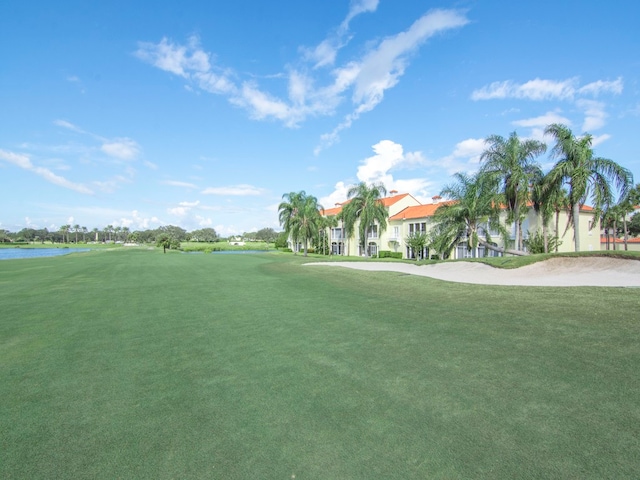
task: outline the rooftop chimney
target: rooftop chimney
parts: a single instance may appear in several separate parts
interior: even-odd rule
[[[434,204],[437,203],[439,203],[440,200],[442,200],[442,197],[438,195],[436,195],[432,197],[432,200]]]
[[[388,193],[390,193],[390,196],[394,196],[399,192],[396,190],[392,190]]]

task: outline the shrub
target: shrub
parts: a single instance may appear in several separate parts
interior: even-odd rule
[[[535,254],[544,253],[544,237],[539,229],[533,236],[528,231],[528,238],[523,241],[528,250],[531,254]],[[551,252],[555,250],[556,246],[559,246],[563,243],[556,236],[547,235],[548,251]]]
[[[378,258],[387,258],[402,259],[402,253],[400,252],[394,252],[386,250],[380,250],[378,253]]]

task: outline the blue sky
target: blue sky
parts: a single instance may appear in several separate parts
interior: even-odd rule
[[[320,2],[241,0],[235,2],[89,1],[36,2],[5,0],[0,5],[0,186],[2,193],[0,228],[16,231],[24,227],[56,229],[65,223],[89,227],[126,226],[133,230],[176,224],[189,231],[211,226],[224,235],[270,227],[278,229],[277,206],[283,193],[302,190],[317,197],[327,209],[344,200],[348,186],[361,181],[383,181],[387,188],[410,193],[427,203],[458,171],[475,171],[488,134],[507,136],[514,130],[522,137],[540,139],[547,123],[567,123],[576,134],[592,133],[596,155],[616,160],[640,179],[640,35],[637,31],[640,3],[633,1],[602,2],[578,0],[523,2],[478,1],[364,0]],[[539,162],[548,169],[553,161],[543,156]]]

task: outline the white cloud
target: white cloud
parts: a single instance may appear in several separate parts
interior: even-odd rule
[[[339,203],[344,202],[347,198],[347,193],[350,186],[346,184],[342,181],[340,181],[335,184],[333,192],[328,195],[319,199],[319,203],[326,209],[333,208]]]
[[[561,115],[556,111],[550,111],[543,115],[536,117],[514,121],[512,123],[513,125],[525,127],[545,127],[548,125],[556,123],[568,125],[571,125],[571,121],[567,118]]]
[[[131,160],[136,158],[140,152],[140,148],[136,142],[128,138],[119,138],[121,139],[116,139],[106,142],[101,146],[101,150],[108,155],[123,160]]]
[[[521,84],[517,84],[510,80],[499,82],[494,82],[473,92],[471,96],[472,100],[482,100],[512,98],[535,100],[562,99],[572,98],[576,91],[576,86],[578,79],[576,77],[560,81],[549,80],[537,78]]]
[[[145,42],[139,42],[138,48],[133,54],[138,58],[158,68],[175,74],[185,78],[189,76],[190,71],[200,72],[204,73],[210,71],[209,54],[200,49],[198,37],[192,36],[187,46],[175,44],[165,37],[157,44]]]
[[[62,127],[78,133],[86,133],[85,131],[73,124],[67,121],[59,119],[53,121],[54,125]]]
[[[471,96],[472,100],[483,100],[511,98],[532,100],[536,101],[556,99],[563,100],[570,100],[577,96],[597,96],[601,93],[621,94],[623,89],[623,82],[621,77],[613,81],[598,80],[580,87],[578,85],[579,81],[578,76],[564,80],[534,79],[521,84],[516,83],[511,80],[494,82],[472,92]]]
[[[301,47],[300,50],[303,54],[304,59],[314,63],[314,69],[327,66],[334,64],[338,51],[350,42],[351,38],[348,34],[350,21],[361,13],[375,12],[378,6],[379,0],[352,0],[348,14],[335,32],[327,38],[322,41],[314,48]]]
[[[32,172],[40,176],[49,182],[62,187],[84,194],[93,194],[92,190],[81,184],[72,182],[61,176],[55,174],[46,168],[33,165],[33,164],[28,156],[23,154],[18,154],[0,149],[0,158],[21,168]]]
[[[303,71],[287,66],[288,94],[286,100],[262,89],[255,80],[235,82],[233,72],[211,64],[212,55],[202,49],[197,37],[191,37],[187,45],[176,44],[165,37],[158,43],[140,42],[134,56],[160,69],[180,76],[199,89],[213,93],[226,95],[230,103],[248,111],[251,118],[258,120],[277,119],[290,128],[296,127],[309,116],[332,115],[348,90],[352,90],[353,109],[333,131],[321,137],[321,144],[316,150],[324,148],[337,140],[339,132],[349,127],[363,113],[370,111],[383,100],[384,92],[397,84],[408,65],[410,55],[429,38],[439,33],[468,24],[468,19],[461,13],[454,10],[434,10],[421,17],[405,31],[384,39],[375,46],[367,48],[362,58],[347,63],[331,72],[333,81],[326,86],[315,87],[315,79]],[[379,0],[354,0],[347,15],[334,34],[319,43],[315,49],[301,48],[302,60],[313,61],[316,68],[334,63],[337,51],[349,41],[348,34],[349,23],[356,16],[362,13],[376,11]]]
[[[299,122],[301,113],[291,108],[284,102],[266,93],[259,90],[254,82],[245,82],[242,87],[240,95],[235,97],[230,100],[233,104],[246,108],[250,113],[251,118],[261,120],[269,117],[273,117],[284,122],[288,126],[295,126]]]
[[[230,186],[222,187],[211,187],[207,188],[200,193],[204,194],[214,195],[231,196],[257,196],[261,195],[265,193],[264,189],[244,184],[239,185]]]
[[[594,147],[600,144],[601,144],[611,138],[611,135],[607,134],[603,134],[601,135],[592,137],[592,147]]]
[[[453,154],[454,157],[459,158],[472,158],[479,157],[484,150],[486,146],[484,139],[475,139],[471,138],[462,141],[456,144]]]
[[[478,169],[480,157],[486,146],[484,139],[477,139],[471,138],[462,141],[456,144],[452,153],[434,162],[430,162],[430,166],[440,169],[444,168],[450,175],[460,171],[468,172],[472,172]]]
[[[204,227],[211,227],[213,223],[213,222],[211,218],[207,218],[197,215],[196,214],[195,218],[198,223],[199,226]]]
[[[352,101],[354,105],[354,111],[345,116],[344,120],[330,132],[321,136],[320,143],[315,150],[316,155],[321,150],[335,143],[339,137],[339,132],[350,127],[354,121],[358,119],[361,114],[372,110],[383,100],[385,91],[395,86],[404,73],[409,61],[409,56],[422,44],[428,39],[437,34],[454,28],[458,28],[468,23],[468,19],[458,11],[452,10],[434,10],[424,15],[411,25],[409,29],[398,34],[385,39],[378,45],[367,53],[360,62],[351,62],[342,69],[337,69],[335,73],[336,79],[332,90],[337,94],[348,88],[353,87]]]
[[[585,112],[585,119],[581,130],[584,132],[596,130],[603,127],[608,116],[605,111],[605,104],[602,102],[584,99],[579,99],[575,104]]]
[[[383,183],[388,191],[396,190],[402,193],[410,193],[415,196],[423,199],[429,196],[428,190],[433,183],[424,178],[396,179],[391,172],[404,170],[427,163],[421,152],[414,152],[404,153],[402,145],[389,140],[383,140],[372,146],[374,155],[363,160],[358,168],[356,176],[359,181],[369,184],[376,183]],[[325,208],[333,208],[337,202],[344,202],[347,198],[348,185],[341,181],[336,183],[334,191],[319,201]]]
[[[169,214],[177,216],[185,216],[191,209],[188,207],[179,206],[179,207],[168,208],[167,211]]]
[[[200,203],[200,201],[188,202],[184,201],[186,202],[180,202],[179,205],[185,207],[195,207],[199,205]]]
[[[578,91],[578,93],[583,94],[587,94],[596,97],[602,92],[606,93],[621,94],[623,90],[623,82],[622,77],[618,77],[615,81],[605,81],[599,80],[595,82],[590,83],[582,87]]]
[[[149,229],[153,225],[160,225],[162,222],[158,218],[154,216],[150,217],[141,216],[137,210],[133,210],[130,217],[124,217],[119,220],[111,222],[114,226],[121,226],[130,228],[133,230],[139,229],[142,230]]]
[[[178,187],[180,187],[192,189],[197,189],[198,187],[194,184],[186,182],[179,181],[165,180],[167,181],[162,181],[159,183],[166,185]]]

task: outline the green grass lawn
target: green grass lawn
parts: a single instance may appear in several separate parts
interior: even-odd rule
[[[637,478],[640,461],[640,298],[638,289],[493,287],[449,283],[402,274],[300,266],[304,259],[287,254],[212,255],[120,249],[74,254],[57,258],[0,261],[0,478],[250,479],[505,478]]]

